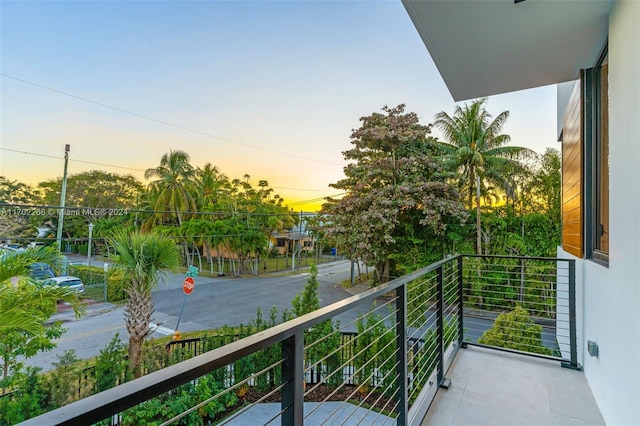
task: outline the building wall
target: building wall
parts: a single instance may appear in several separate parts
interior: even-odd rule
[[[582,278],[578,284],[578,309],[583,311],[578,315],[580,351],[586,376],[606,423],[610,425],[640,425],[640,53],[638,40],[640,40],[640,2],[633,0],[617,1],[612,8],[609,25],[609,42],[610,174],[610,244],[608,268],[587,260],[578,260],[577,267]],[[590,357],[586,350],[587,340],[595,341],[599,347],[599,357]],[[570,257],[560,249],[559,255]]]

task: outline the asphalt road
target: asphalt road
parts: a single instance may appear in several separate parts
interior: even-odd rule
[[[283,311],[292,309],[291,301],[304,287],[309,276],[308,272],[293,275],[237,279],[215,278],[197,278],[194,292],[185,298],[182,289],[182,281],[169,280],[161,284],[154,294],[157,323],[170,329],[175,329],[183,300],[185,301],[184,309],[179,328],[182,331],[217,328],[224,325],[235,326],[242,324],[248,325],[256,316],[257,310],[261,309],[263,317],[267,318],[272,307],[277,307],[279,321]],[[340,261],[318,266],[319,296],[321,306],[326,306],[344,299],[352,295],[338,284],[350,276],[350,262]],[[345,318],[358,317],[357,314],[343,317]],[[366,307],[360,311],[367,312]]]

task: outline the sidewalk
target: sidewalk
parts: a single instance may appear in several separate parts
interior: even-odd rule
[[[58,311],[49,318],[45,323],[47,326],[56,322],[66,323],[77,319],[75,313],[70,304],[63,302],[58,302]],[[109,312],[117,308],[119,306],[109,303],[90,301],[83,303],[86,309],[86,313],[81,318],[86,318],[96,316]]]

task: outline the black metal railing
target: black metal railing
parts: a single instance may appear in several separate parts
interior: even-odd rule
[[[566,259],[532,258],[501,256],[477,256],[464,256],[462,284],[465,325],[464,343],[490,347],[562,361],[563,366],[578,369],[575,318],[575,261]]]
[[[188,353],[184,361],[32,419],[23,424],[91,424],[113,416],[112,423],[136,424],[141,406],[147,415],[152,405],[183,407],[174,414],[164,408],[162,418],[152,419],[161,424],[190,424],[196,415],[205,423],[232,424],[265,424],[275,421],[286,425],[302,424],[306,421],[321,424],[416,424],[421,422],[439,387],[448,385],[446,373],[459,348],[466,344],[476,344],[560,360],[568,366],[578,368],[575,346],[575,263],[564,259],[520,258],[489,256],[454,256],[370,290],[284,323],[204,353],[196,342],[186,341],[172,346]],[[263,417],[256,417],[255,406],[271,401],[268,411],[261,406]],[[514,337],[498,339],[494,335]]]

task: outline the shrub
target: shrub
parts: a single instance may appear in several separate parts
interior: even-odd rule
[[[525,309],[519,305],[511,312],[499,314],[494,323],[493,327],[485,331],[478,341],[482,344],[542,354],[551,354],[551,350],[545,347],[542,343],[542,327],[534,323]]]
[[[106,276],[107,292],[107,301],[113,302],[123,300],[126,296],[124,290],[125,284],[123,280],[123,272],[113,268],[107,270]],[[86,284],[90,284],[105,283],[105,273],[103,269],[99,267],[80,265],[74,265],[69,268],[69,274],[78,277]]]
[[[107,346],[101,350],[96,360],[95,367],[96,392],[100,392],[106,390],[124,382],[126,369],[127,369],[126,346],[120,339],[117,333]]]
[[[42,377],[38,375],[40,368],[28,367],[25,373],[18,373],[15,379],[15,384],[18,389],[9,394],[0,396],[0,424],[5,425],[15,424],[44,413],[43,407],[47,404],[47,395],[42,385]]]
[[[50,372],[46,377],[44,387],[50,394],[51,409],[57,408],[86,397],[92,393],[93,384],[86,381],[82,381],[78,379],[78,371],[81,366],[80,361],[77,357],[74,350],[69,350],[60,355],[56,355],[59,361],[53,363],[55,369]]]

